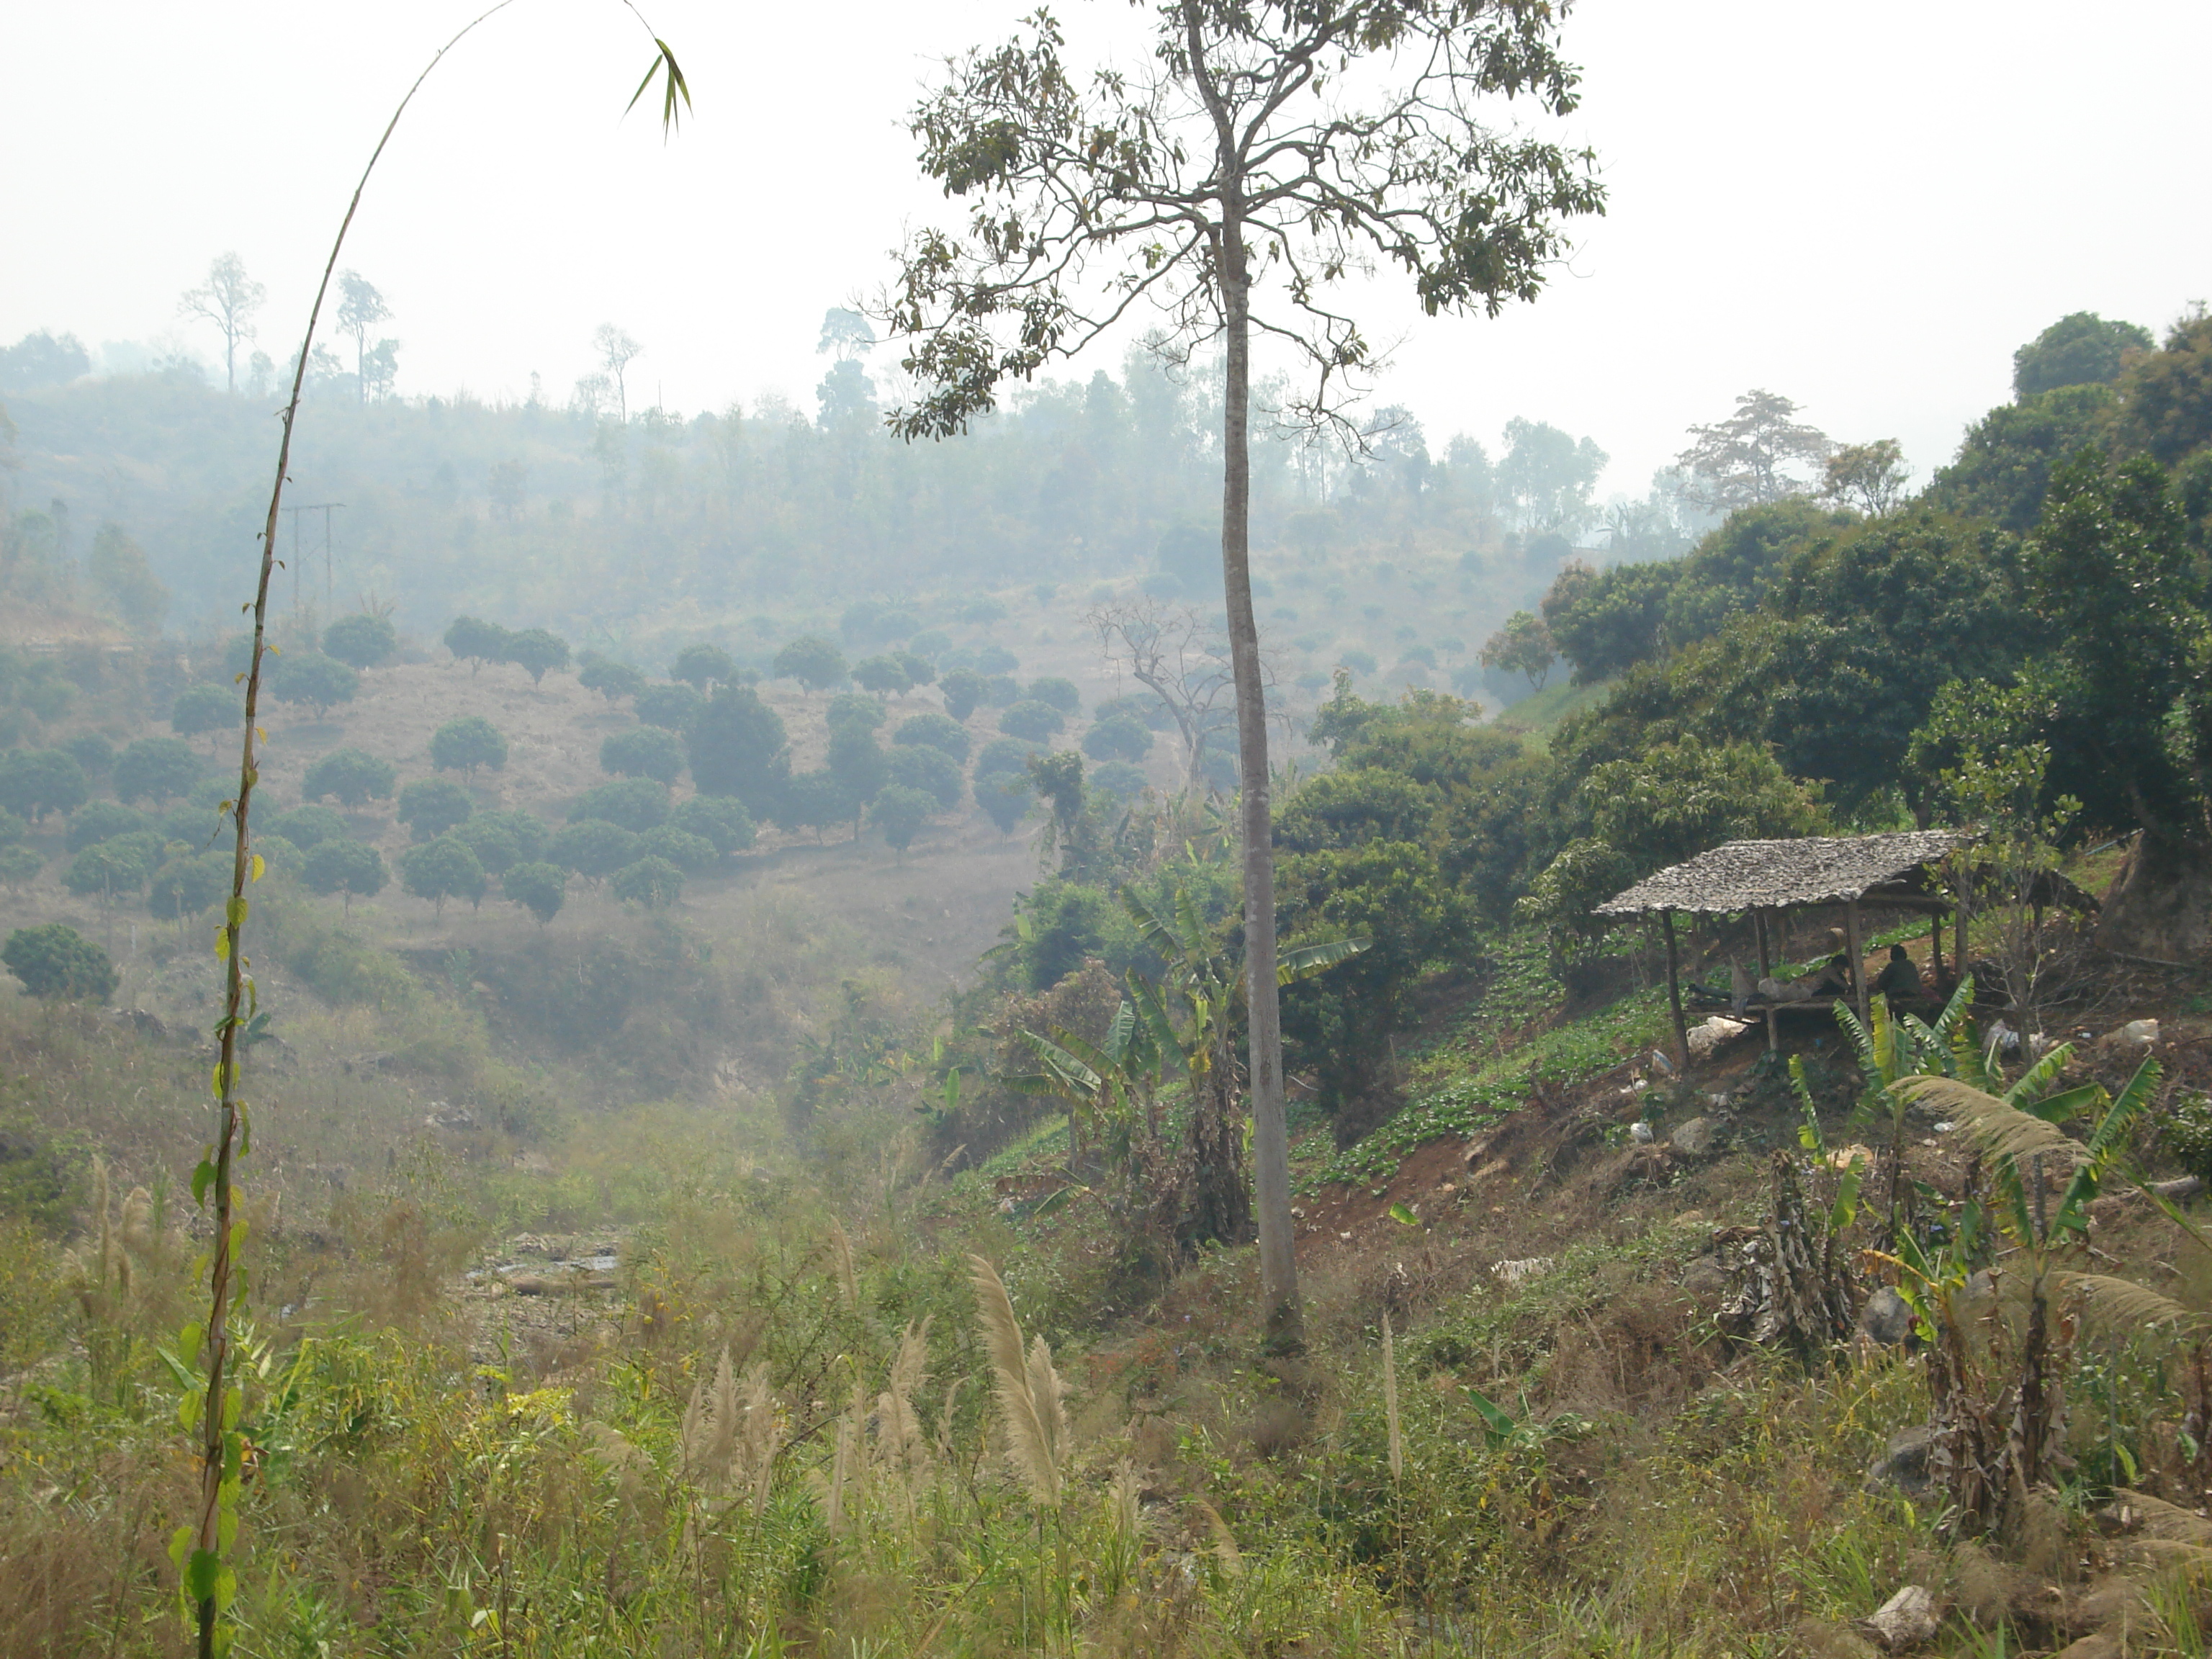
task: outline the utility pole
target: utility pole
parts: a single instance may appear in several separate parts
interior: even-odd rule
[[[341,501],[292,506],[288,509],[293,516],[293,552],[292,568],[295,611],[299,609],[299,514],[307,511],[322,511],[325,515],[325,585],[326,588],[325,623],[334,605],[332,568],[331,512],[347,506]]]

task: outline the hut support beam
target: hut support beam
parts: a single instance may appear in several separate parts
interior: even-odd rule
[[[1863,958],[1860,912],[1857,902],[1853,899],[1845,904],[1846,934],[1852,993],[1858,1016],[1863,1026],[1869,1017]]]
[[[1759,979],[1762,983],[1772,977],[1771,951],[1767,913],[1763,908],[1753,912],[1759,968]],[[1765,1009],[1764,1021],[1766,1029],[1767,1046],[1770,1053],[1778,1051],[1778,1024],[1773,1006],[1770,1001]]]
[[[1675,1042],[1676,1060],[1679,1070],[1686,1074],[1689,1059],[1686,1039],[1686,1029],[1680,987],[1679,951],[1671,910],[1662,909],[1661,918],[1666,951],[1669,1003]]]
[[[1942,937],[1945,913],[1939,909],[1931,914],[1930,933],[1931,982],[1940,997],[1943,978],[1943,957]]]

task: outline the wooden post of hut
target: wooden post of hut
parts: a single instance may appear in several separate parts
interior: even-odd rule
[[[1688,1054],[1686,1022],[1680,987],[1679,953],[1671,909],[1662,909],[1660,914],[1667,957],[1668,996],[1675,1043],[1677,1066],[1686,1073],[1688,1066]]]
[[[1864,967],[1859,904],[1855,897],[1845,903],[1845,928],[1852,995],[1860,1020],[1863,1026],[1869,1016]]]

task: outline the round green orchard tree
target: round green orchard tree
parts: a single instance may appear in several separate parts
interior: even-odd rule
[[[611,735],[602,742],[599,762],[604,770],[618,775],[656,780],[665,785],[672,785],[681,775],[686,761],[683,743],[672,732],[653,726],[644,726],[635,730]]]
[[[216,749],[219,750],[222,734],[238,730],[243,715],[243,699],[233,688],[204,682],[188,686],[173,702],[169,718],[172,729],[180,738],[185,738],[216,733]]]
[[[940,750],[957,763],[964,763],[971,749],[967,730],[956,720],[945,714],[931,712],[915,715],[902,722],[894,733],[893,740],[896,744],[927,746]]]
[[[502,659],[523,668],[531,677],[534,684],[541,684],[544,673],[568,667],[570,658],[568,643],[544,629],[528,629],[507,636]]]
[[[533,861],[514,866],[501,878],[501,892],[509,900],[526,908],[542,927],[550,923],[563,906],[568,872],[556,864]]]
[[[849,677],[845,658],[834,644],[817,636],[805,636],[789,642],[776,653],[772,665],[775,678],[796,679],[810,692],[843,684]]]
[[[336,799],[341,806],[359,809],[373,799],[391,799],[397,787],[397,770],[391,763],[353,747],[333,751],[309,766],[303,780],[302,794],[306,801],[313,802],[326,797]]]
[[[704,694],[714,686],[737,684],[739,673],[738,666],[728,653],[713,644],[700,642],[686,647],[670,665],[669,677],[673,681],[688,683]]]
[[[446,722],[437,728],[430,741],[429,752],[434,767],[440,770],[460,770],[470,779],[479,768],[495,771],[503,769],[509,754],[507,740],[493,723],[481,715],[465,715]]]
[[[437,839],[467,820],[473,811],[473,801],[465,788],[449,779],[437,778],[412,782],[400,791],[397,814],[400,821],[409,826],[416,842],[426,842]]]
[[[194,751],[180,738],[141,738],[128,745],[115,763],[112,781],[118,799],[127,803],[141,800],[160,801],[186,795],[202,778],[205,769]]]
[[[488,884],[483,866],[468,847],[453,836],[443,836],[404,852],[399,860],[401,878],[408,893],[432,902],[441,921],[443,903],[449,898],[466,898],[473,903],[480,902]]]
[[[302,879],[311,890],[320,894],[341,896],[349,915],[352,896],[373,896],[383,889],[388,876],[379,850],[365,842],[341,836],[320,841],[307,853]]]
[[[937,799],[924,791],[894,783],[880,790],[868,809],[868,823],[884,836],[886,843],[901,857],[936,809]]]
[[[708,841],[719,853],[725,855],[751,848],[757,837],[757,825],[744,805],[733,798],[701,795],[678,804],[671,812],[668,826]]]
[[[580,657],[580,684],[586,690],[598,691],[611,702],[622,696],[635,697],[646,690],[648,683],[643,672],[633,665],[587,652]]]
[[[12,751],[0,758],[0,808],[35,824],[48,812],[71,812],[89,798],[89,783],[79,762],[58,749]]]
[[[112,994],[120,981],[106,951],[64,924],[52,923],[14,931],[0,951],[0,960],[18,979],[30,995],[45,1000],[105,1000]]]
[[[279,657],[269,683],[270,694],[281,702],[312,706],[319,720],[325,718],[331,706],[353,700],[359,689],[358,671],[320,652]]]
[[[366,614],[354,614],[337,619],[325,631],[321,647],[327,655],[355,669],[363,671],[387,663],[397,653],[398,642],[395,627],[386,617]]]
[[[648,854],[617,871],[609,884],[617,899],[651,909],[665,908],[673,904],[680,898],[684,882],[683,871],[665,858]]]

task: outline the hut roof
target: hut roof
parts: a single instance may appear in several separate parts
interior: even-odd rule
[[[1940,859],[1967,837],[1957,830],[1933,830],[1877,835],[1844,839],[1817,837],[1729,842],[1653,874],[1593,910],[1595,916],[1621,919],[1666,909],[1711,914],[1842,902],[1862,898],[1872,890],[1909,881],[1924,864]]]

